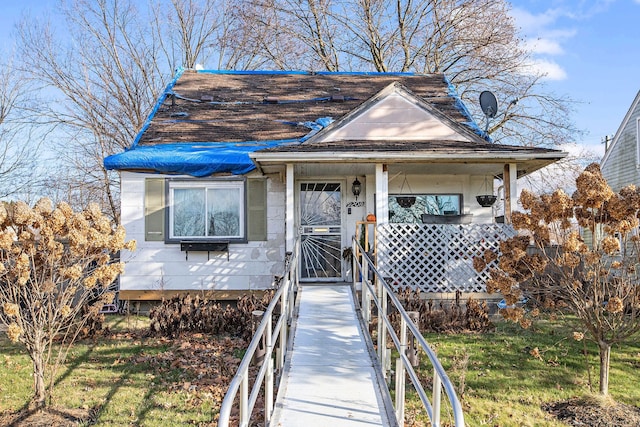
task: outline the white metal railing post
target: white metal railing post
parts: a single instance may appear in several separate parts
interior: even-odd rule
[[[288,287],[290,284],[290,278],[285,278],[286,282],[283,283],[283,286],[287,286],[281,296],[280,302],[281,316],[285,319],[285,323],[279,332],[278,347],[276,354],[277,363],[276,367],[278,370],[280,372],[284,365],[284,361],[286,352],[287,338],[287,329],[286,324],[289,316],[288,311]]]
[[[363,319],[366,325],[368,326],[369,325],[371,320],[370,317],[370,311],[369,298],[368,294],[369,292],[368,287],[367,287],[365,282],[363,282],[362,291],[362,296],[361,307]]]
[[[371,318],[369,290],[367,285],[369,281],[368,278],[368,265],[365,254],[361,252],[360,254],[361,258],[361,264],[362,286],[362,313],[366,324],[369,325]]]
[[[358,257],[358,267],[363,271],[372,271],[373,280],[364,279],[362,283],[362,295],[363,319],[371,319],[371,304],[375,305],[379,318],[383,320],[383,324],[377,323],[378,339],[378,349],[382,351],[387,344],[381,335],[392,342],[393,346],[399,353],[395,366],[395,417],[399,426],[404,426],[404,417],[407,379],[410,380],[430,420],[430,426],[440,426],[442,399],[442,392],[445,392],[450,404],[455,427],[465,427],[464,414],[454,387],[442,366],[436,354],[425,340],[421,333],[418,325],[406,311],[398,298],[383,276],[374,262],[363,254],[362,258]],[[431,398],[424,388],[418,372],[413,368],[412,363],[407,354],[409,339],[416,343],[416,348],[424,351],[434,370],[433,388]],[[391,369],[392,357],[389,352],[378,352],[379,361],[385,373]],[[400,322],[400,331],[397,332],[388,315],[388,308],[389,304],[397,311]],[[388,376],[387,383],[391,383],[392,376]],[[361,249],[354,238],[354,245]]]
[[[387,327],[384,318],[386,318],[388,314],[387,303],[387,291],[379,281],[378,285],[379,289],[378,288],[379,301],[381,306],[379,309],[380,312],[378,318],[379,318],[378,339],[379,359],[381,362],[383,367],[386,366],[387,348]]]
[[[352,282],[355,288],[356,283],[359,282],[358,277],[358,270],[357,266],[358,262],[357,263],[358,257],[358,249],[354,239],[352,243],[351,248],[351,254],[352,254],[351,258],[352,264],[351,268],[352,276]]]
[[[239,420],[239,426],[244,427],[248,426],[250,415],[248,399],[249,401],[249,390],[248,385],[249,381],[248,368],[244,373],[242,380],[240,389]]]
[[[265,376],[265,400],[264,405],[265,412],[264,416],[265,420],[265,425],[268,425],[270,420],[274,402],[273,403],[274,387],[274,365],[273,358],[271,355],[273,350],[272,323],[272,316],[269,314],[267,321],[267,326],[265,330],[265,345],[267,352],[265,356],[268,355],[266,362],[267,366]],[[286,327],[282,327],[282,331],[286,330]]]
[[[434,366],[433,385],[433,393],[432,398],[433,414],[432,427],[440,427],[441,402],[441,391],[442,387],[441,383],[441,379],[437,371]]]
[[[405,368],[402,356],[406,353],[407,343],[407,326],[405,318],[401,316],[400,335],[399,357],[396,360],[396,379],[395,383],[396,401],[396,417],[399,427],[403,427],[404,423],[405,389]]]

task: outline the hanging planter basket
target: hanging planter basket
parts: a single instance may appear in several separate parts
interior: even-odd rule
[[[407,180],[406,174],[400,190],[400,195],[396,196],[396,201],[400,207],[405,208],[410,208],[415,204],[416,200],[416,196],[406,195],[402,194],[404,189],[405,183],[409,189],[409,194],[411,193],[411,189]]]
[[[404,208],[408,208],[412,207],[415,203],[416,201],[416,197],[414,196],[396,196],[396,201],[400,207]]]
[[[497,200],[497,196],[488,194],[486,195],[480,195],[476,196],[476,199],[479,204],[483,207],[489,207],[493,205],[496,201]]]

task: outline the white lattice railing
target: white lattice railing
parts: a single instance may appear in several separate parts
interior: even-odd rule
[[[517,234],[510,225],[496,224],[444,225],[439,224],[383,224],[377,226],[377,255],[378,269],[394,289],[408,286],[414,289],[418,288],[424,292],[485,292],[489,266],[479,273],[473,268],[473,257],[482,255],[486,249],[498,250],[499,242]]]

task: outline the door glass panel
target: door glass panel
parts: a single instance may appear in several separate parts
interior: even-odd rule
[[[339,183],[301,183],[300,190],[301,248],[301,279],[319,279],[342,278],[341,243],[342,239],[341,218],[341,189]]]

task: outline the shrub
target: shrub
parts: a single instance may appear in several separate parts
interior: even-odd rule
[[[201,299],[199,295],[193,296],[189,294],[178,296],[162,301],[162,303],[151,310],[149,315],[151,320],[150,329],[152,333],[171,337],[175,337],[185,332],[199,332],[217,335],[228,335],[248,339],[252,337],[253,332],[252,328],[253,312],[257,310],[265,311],[275,292],[271,290],[264,293],[260,299],[254,294],[244,295],[239,299],[234,308],[228,301],[223,307],[223,302],[213,300]]]

